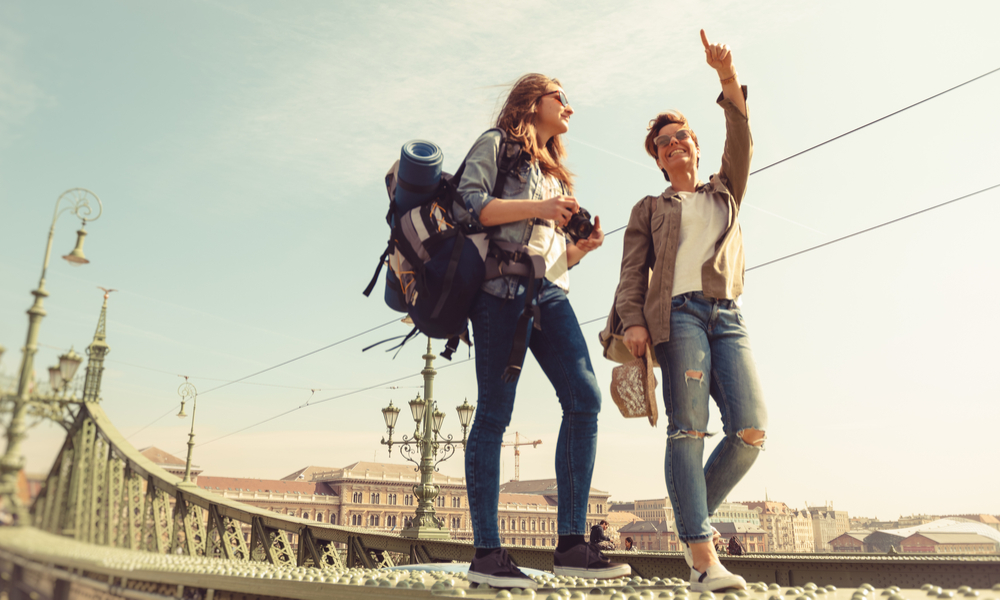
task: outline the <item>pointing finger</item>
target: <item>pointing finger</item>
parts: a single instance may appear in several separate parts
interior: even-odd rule
[[[700,30],[701,39],[705,48],[708,49],[709,47],[709,42],[705,33],[704,28]]]

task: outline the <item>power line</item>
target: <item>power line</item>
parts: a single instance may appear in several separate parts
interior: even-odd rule
[[[316,388],[304,386],[295,386],[256,382],[240,381],[241,385],[249,385],[309,391],[314,391],[352,390],[356,388]],[[126,362],[120,360],[106,359],[107,362],[164,374],[172,375],[178,377],[185,377],[185,375],[178,374],[174,372]],[[230,380],[225,378],[215,378],[196,375],[188,375],[193,380],[230,382]]]
[[[749,177],[802,155],[882,121],[955,90],[966,85],[1000,71],[999,67],[959,84],[900,109],[815,145],[750,172]],[[605,233],[605,237],[627,228],[627,224]],[[624,159],[624,157],[608,152],[614,156]],[[630,162],[635,162],[626,158]]]
[[[397,317],[387,322],[325,346],[261,370],[251,374],[215,387],[199,394],[201,397],[212,392],[267,372],[307,357],[323,351],[392,324],[400,322]]]
[[[1000,183],[987,187],[918,211],[872,226],[815,246],[808,248],[774,259],[746,269],[747,272],[767,266],[843,241],[910,218],[951,204],[1000,187]],[[589,324],[608,318],[604,316],[579,323],[581,326]]]
[[[198,446],[203,446],[226,438],[256,427],[307,407],[316,405],[366,391],[386,386],[386,385],[421,375],[422,371],[390,380],[342,394],[337,395],[314,402],[310,402],[285,411],[258,422],[200,444]],[[438,371],[472,361],[473,357],[450,363],[437,368]]]
[[[1000,187],[999,183],[938,204],[835,239],[746,269],[746,271],[751,271],[843,241],[902,221],[910,218],[957,202]],[[419,372],[369,386],[313,402],[308,402],[295,408],[288,410],[253,424],[203,443],[202,446],[229,437],[279,418],[307,407],[323,403],[377,388],[420,375]],[[473,357],[441,366],[438,371],[472,361]],[[605,320],[607,316],[603,316],[578,323],[581,327],[593,323]]]
[[[758,173],[799,156],[877,123],[952,91],[982,78],[1000,71],[1000,67],[938,93],[877,119],[874,120],[813,146],[751,172],[750,175]]]
[[[879,224],[818,245],[763,263],[745,270],[750,271],[760,268],[834,244],[845,240],[904,220],[954,203],[985,192],[1000,187],[1000,184],[995,184],[979,190],[915,212]]]
[[[973,78],[860,126],[789,156],[750,172],[749,175],[753,175],[785,162],[908,110],[999,71],[997,68]],[[809,252],[929,211],[998,187],[998,184],[914,213],[848,235],[747,269],[749,271]],[[259,371],[208,390],[200,395],[208,393],[245,380],[296,361],[396,322],[396,319],[332,344]],[[173,408],[128,437],[133,437],[170,413]],[[580,323],[581,326],[602,320],[605,316]],[[628,225],[606,232],[606,236],[625,229]],[[342,397],[344,395],[331,397],[313,404],[317,404]],[[379,386],[373,386],[368,388],[363,388],[347,394],[352,394]],[[280,416],[312,404],[308,404],[284,413]],[[249,428],[266,423],[269,419],[248,427]],[[461,361],[448,366],[466,362]]]
[[[280,367],[301,359],[315,354],[389,325],[399,321],[395,317],[394,319],[382,324],[314,350],[251,374],[215,387],[199,394],[201,396],[233,384]],[[156,418],[138,430],[127,436],[125,440],[129,439],[148,428],[174,411],[172,408]]]

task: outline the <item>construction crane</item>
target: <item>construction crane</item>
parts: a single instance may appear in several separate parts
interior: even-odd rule
[[[533,448],[542,443],[542,440],[528,441],[521,442],[520,437],[521,437],[519,432],[515,432],[515,442],[505,442],[501,444],[501,447],[514,447],[515,465],[515,474],[512,481],[519,481],[519,462],[520,452],[519,447],[531,445]]]

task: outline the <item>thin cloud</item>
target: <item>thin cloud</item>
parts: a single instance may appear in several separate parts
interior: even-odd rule
[[[447,168],[455,168],[477,132],[488,127],[496,99],[504,91],[495,84],[511,81],[527,70],[553,73],[572,86],[579,106],[611,104],[625,86],[633,93],[659,95],[667,83],[682,79],[704,61],[698,40],[671,33],[696,28],[726,7],[689,2],[671,7],[641,3],[611,9],[602,4],[577,4],[569,11],[563,3],[543,2],[514,12],[501,5],[475,6],[458,3],[429,3],[416,24],[410,11],[379,5],[343,12],[323,12],[294,20],[279,14],[257,15],[213,2],[254,24],[257,47],[250,59],[267,74],[252,85],[234,89],[224,118],[204,148],[206,160],[246,171],[251,178],[258,168],[286,170],[330,189],[333,200],[346,200],[340,190],[378,180],[395,157],[394,149],[409,138],[428,137],[444,148]],[[635,80],[635,72],[649,72],[651,77]],[[551,31],[531,24],[552,23]],[[481,23],[481,29],[469,30],[468,23]],[[724,3],[735,10],[739,2]]]

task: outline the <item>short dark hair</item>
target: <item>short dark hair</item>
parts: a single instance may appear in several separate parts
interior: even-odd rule
[[[694,141],[696,148],[700,148],[697,136],[693,131],[687,118],[680,111],[670,110],[659,114],[653,119],[649,120],[648,131],[645,141],[645,148],[648,154],[655,159],[658,159],[656,146],[654,141],[662,128],[670,124],[680,124],[682,129],[686,129],[691,131],[691,136]],[[669,182],[669,177],[664,169],[660,168],[665,178]],[[700,157],[698,160],[700,164]]]
[[[598,523],[601,525],[608,525],[608,522],[606,520],[602,520]]]

